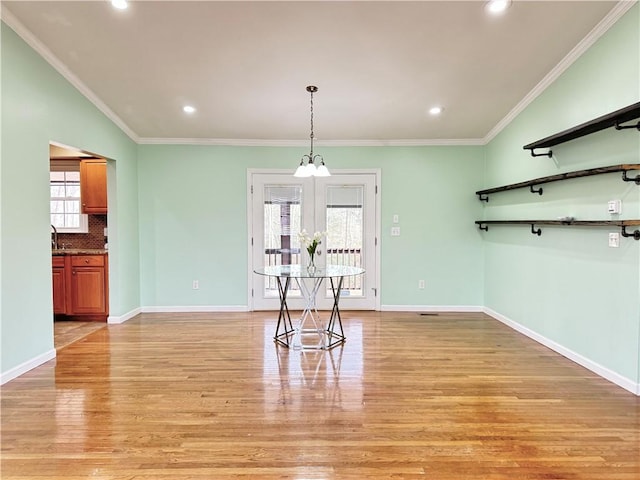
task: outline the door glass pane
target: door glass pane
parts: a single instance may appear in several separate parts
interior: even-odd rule
[[[302,185],[266,185],[264,189],[264,266],[275,265],[300,264],[300,245],[298,237],[301,221]],[[277,280],[272,277],[264,277],[264,297],[278,297]],[[293,285],[288,295],[299,295],[298,291],[294,291]]]
[[[326,196],[327,200],[326,209],[327,233],[325,251],[327,264],[332,264],[362,267],[364,263],[362,246],[364,229],[363,212],[364,187],[355,185],[353,186],[327,186]],[[341,296],[363,297],[363,275],[351,277],[345,277],[342,286]],[[327,287],[327,296],[331,296],[330,281]]]

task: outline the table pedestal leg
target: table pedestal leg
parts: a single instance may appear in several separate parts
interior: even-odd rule
[[[277,277],[278,290],[280,301],[280,308],[276,332],[274,338],[275,341],[284,346],[289,347],[290,345],[289,340],[289,336],[295,332],[294,328],[293,328],[286,300],[290,284],[290,277],[287,276],[283,287],[281,277]],[[283,331],[280,333],[281,325]]]
[[[337,287],[335,286],[333,278],[330,276],[330,282],[334,300],[332,309],[326,331],[327,341],[326,348],[329,349],[337,345],[345,342],[346,338],[344,334],[339,308],[339,303],[342,285],[344,277],[339,277]],[[337,324],[339,328],[339,332],[335,330]]]
[[[295,330],[295,334],[293,340],[293,349],[322,349],[326,348],[325,343],[325,336],[320,317],[316,307],[316,295],[320,288],[323,277],[313,278],[314,282],[312,288],[308,287],[304,280],[295,278],[305,301],[305,307]],[[301,336],[311,334],[317,335],[318,339],[317,344],[303,344]],[[310,320],[315,328],[305,328],[305,324]]]

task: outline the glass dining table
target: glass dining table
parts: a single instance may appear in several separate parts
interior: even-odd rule
[[[323,267],[314,267],[310,269],[300,265],[273,265],[254,269],[255,274],[276,278],[280,302],[279,316],[275,333],[274,341],[283,346],[297,350],[327,350],[345,342],[346,338],[344,332],[339,307],[339,302],[344,277],[361,275],[365,273],[364,268],[341,265],[327,265]],[[330,316],[325,324],[320,317],[316,305],[316,297],[323,281],[328,279],[333,297],[333,304]],[[287,303],[287,296],[290,290],[292,279],[299,288],[305,305],[299,320],[293,325]]]

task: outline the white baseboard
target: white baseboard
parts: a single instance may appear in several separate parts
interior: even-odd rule
[[[480,306],[460,305],[456,305],[452,306],[448,305],[381,305],[381,311],[413,312],[484,312],[484,307]]]
[[[586,368],[594,373],[636,395],[640,395],[640,384],[617,373],[551,340],[489,308],[484,307],[483,311],[488,315],[524,335],[553,350],[568,359]]]
[[[109,324],[119,324],[123,323],[141,313],[142,313],[142,309],[138,307],[128,312],[121,316],[109,316],[107,322]]]
[[[238,305],[233,305],[231,306],[148,306],[140,308],[142,313],[180,313],[203,312],[221,312],[225,313],[234,312],[248,312],[249,310],[248,306]]]
[[[51,350],[35,357],[5,372],[0,375],[0,386],[31,370],[57,357],[55,348]]]

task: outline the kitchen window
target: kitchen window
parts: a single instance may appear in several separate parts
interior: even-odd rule
[[[50,174],[50,212],[51,224],[56,228],[59,233],[88,233],[88,221],[87,214],[81,214],[80,181],[79,162],[72,162],[61,165],[56,162],[55,167],[52,162]]]

